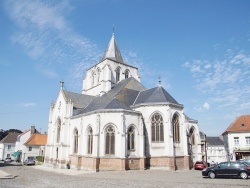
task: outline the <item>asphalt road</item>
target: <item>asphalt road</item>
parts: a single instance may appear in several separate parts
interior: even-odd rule
[[[221,179],[223,178],[215,179],[203,178],[201,175],[201,171],[194,170],[188,171],[176,171],[174,172],[161,170],[129,171],[119,171],[93,172],[77,171],[70,169],[55,169],[38,165],[34,166],[23,166],[15,163],[7,164],[0,163],[0,170],[16,176],[14,179],[0,179],[0,188],[55,188],[59,187],[62,188],[66,187],[71,188],[86,188],[90,187],[95,188],[100,187],[104,188],[119,187],[124,187],[128,188],[133,187],[160,188],[158,187],[171,188],[237,188],[237,187],[241,188],[250,187],[250,179],[245,180],[239,179]]]

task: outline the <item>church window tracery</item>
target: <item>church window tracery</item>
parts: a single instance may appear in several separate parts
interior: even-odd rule
[[[105,154],[106,154],[110,155],[115,154],[115,131],[113,127],[114,126],[108,126],[106,130],[105,141],[106,139],[106,145]]]
[[[58,144],[60,141],[61,127],[61,121],[59,117],[57,120],[57,135],[56,140]]]
[[[163,124],[163,120],[162,116],[158,113],[157,113],[153,115],[151,119],[151,128],[152,134],[151,132],[152,136],[151,134],[152,142],[158,143],[156,142],[164,142],[164,135]]]
[[[93,142],[93,132],[91,127],[89,127],[88,130],[88,154],[92,154]]]
[[[120,81],[120,69],[119,66],[116,70],[116,83]]]
[[[78,131],[76,128],[74,131],[74,152],[75,154],[78,153]]]
[[[94,82],[95,78],[94,79],[95,75],[94,70],[91,75],[91,85],[94,86]]]
[[[125,78],[126,80],[129,76],[129,71],[127,69],[125,72]]]
[[[135,129],[132,125],[128,130],[128,150],[135,150]]]
[[[175,114],[173,118],[173,126],[172,124],[173,128],[173,139],[174,143],[180,143],[180,127],[179,118],[177,114]]]

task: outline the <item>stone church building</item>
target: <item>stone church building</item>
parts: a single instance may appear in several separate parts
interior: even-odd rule
[[[190,169],[193,165],[193,161],[202,159],[200,144],[199,130],[197,121],[189,118],[183,112],[184,106],[176,101],[160,84],[156,87],[149,89],[145,88],[140,82],[140,78],[137,68],[126,63],[123,59],[113,34],[106,50],[100,61],[87,70],[83,83],[82,93],[77,93],[64,90],[62,82],[58,96],[55,102],[51,104],[49,117],[48,132],[48,137],[45,156],[45,165],[61,168],[66,168],[70,166],[71,169],[96,171],[107,170],[129,170],[153,168],[160,168],[168,170],[185,169]]]

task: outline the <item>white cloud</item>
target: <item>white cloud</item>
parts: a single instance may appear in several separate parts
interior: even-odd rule
[[[68,0],[56,1],[46,1],[36,0],[32,1],[24,0],[21,1],[9,0],[5,2],[5,8],[16,27],[15,31],[11,37],[12,42],[23,48],[27,55],[33,58],[33,62],[36,62],[39,69],[45,76],[52,78],[59,76],[54,70],[57,70],[58,73],[64,71],[63,77],[67,77],[70,83],[79,88],[86,67],[97,62],[100,55],[100,51],[96,44],[74,32],[74,28],[71,27],[70,22],[66,18],[67,14],[73,9],[70,5]],[[79,82],[73,82],[78,78]],[[79,78],[81,74],[81,80]]]
[[[210,105],[206,102],[203,104],[203,108],[208,110],[209,108],[210,110]]]
[[[25,108],[30,107],[36,106],[36,103],[29,103],[31,102],[22,104]]]

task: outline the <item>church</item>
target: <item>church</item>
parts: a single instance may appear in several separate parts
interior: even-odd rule
[[[51,104],[49,113],[48,134],[45,155],[45,165],[57,168],[69,168],[79,170],[88,170],[96,172],[106,170],[140,170],[156,168],[168,170],[187,169],[192,169],[194,161],[202,160],[199,131],[198,126],[198,121],[190,118],[184,113],[184,106],[176,101],[160,84],[153,88],[147,89],[141,84],[138,72],[138,68],[128,64],[123,59],[114,36],[116,35],[112,34],[109,44],[100,61],[88,69],[85,76],[81,93],[77,93],[65,90],[62,81],[57,99]]]

